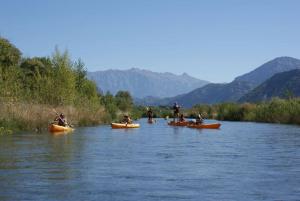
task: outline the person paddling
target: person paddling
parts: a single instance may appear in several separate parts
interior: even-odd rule
[[[57,121],[59,126],[64,126],[65,128],[68,124],[63,113],[61,113],[61,114],[55,117],[54,121]]]
[[[184,115],[182,113],[179,118],[179,122],[185,122]]]
[[[176,118],[177,120],[179,117],[179,113],[180,107],[176,101],[173,106],[174,116],[174,123]]]
[[[132,122],[131,118],[127,115],[124,115],[122,122],[122,123],[131,124]]]
[[[199,113],[196,118],[196,124],[202,124],[203,123],[203,119],[200,113]]]
[[[147,107],[147,111],[148,121],[151,122],[153,121],[153,112],[150,106],[148,109]]]

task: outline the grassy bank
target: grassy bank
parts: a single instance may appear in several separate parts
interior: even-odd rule
[[[242,104],[232,103],[226,103],[211,105],[197,105],[190,109],[186,111],[187,116],[192,117],[199,112],[205,116],[206,118],[210,118],[219,120],[238,121],[246,121],[263,122],[272,123],[295,124],[300,124],[300,98],[287,99],[283,99],[275,98],[270,101],[258,103],[257,104],[249,103]]]
[[[225,103],[210,105],[200,104],[202,105],[196,105],[190,109],[181,109],[181,113],[183,113],[185,117],[192,118],[196,118],[197,114],[201,113],[203,117],[207,119],[211,119],[231,121],[245,121],[262,122],[273,123],[292,124],[296,124],[300,125],[300,99],[296,98],[284,99],[275,98],[267,102],[255,103],[246,103],[242,104],[234,103]],[[154,117],[163,118],[167,116],[171,118],[173,117],[173,113],[171,107],[152,107]],[[147,117],[147,112],[146,107],[139,106],[134,108],[135,113],[140,117]]]
[[[11,103],[2,103],[0,106],[0,129],[2,126],[2,134],[10,133],[21,130],[26,130],[39,131],[46,130],[48,125],[52,122],[57,113],[63,112],[66,115],[68,122],[77,126],[81,126],[92,125],[100,124],[105,122],[104,116],[105,112],[105,109],[100,107],[96,110],[91,110],[87,107],[62,106],[58,107],[54,107],[50,105],[41,104],[23,103]]]

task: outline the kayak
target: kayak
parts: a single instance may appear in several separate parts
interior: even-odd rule
[[[186,126],[190,123],[187,121],[181,122],[177,122],[171,121],[172,122],[168,122],[168,125],[173,126]]]
[[[118,123],[111,123],[111,127],[114,129],[125,128],[138,128],[141,126],[138,124],[132,124]]]
[[[50,126],[49,124],[49,131],[54,133],[55,132],[69,132],[74,130],[74,129],[68,126],[60,126],[55,124],[51,124]]]
[[[216,129],[220,128],[221,124],[219,123],[215,123],[211,124],[190,124],[186,126],[190,128],[206,129]]]

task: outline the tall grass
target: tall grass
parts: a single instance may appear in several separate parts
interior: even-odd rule
[[[2,103],[0,106],[0,129],[1,127],[5,128],[3,132],[7,132],[21,130],[33,130],[37,131],[46,130],[48,125],[53,121],[57,113],[64,113],[67,118],[68,122],[77,126],[83,126],[88,125],[99,124],[104,122],[104,108],[98,108],[97,110],[93,110],[87,107],[64,106],[54,107],[49,105],[28,103],[12,102],[7,103]]]
[[[232,103],[226,103],[211,105],[197,105],[195,106],[187,112],[189,117],[194,117],[195,114],[199,113],[203,114],[207,118],[211,118],[220,120],[237,121],[245,121],[266,122],[273,123],[296,124],[300,124],[300,98],[283,99],[275,98],[270,101],[258,103],[259,104],[247,103],[242,104]]]

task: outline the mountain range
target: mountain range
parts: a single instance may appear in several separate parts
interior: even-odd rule
[[[185,73],[181,75],[177,75],[170,73],[159,73],[146,70],[142,70],[137,68],[133,68],[128,70],[109,70],[92,72],[88,72],[88,78],[96,82],[97,86],[105,93],[109,91],[110,93],[115,94],[120,90],[129,91],[133,97],[139,99],[151,96],[155,97],[160,98],[170,97],[185,93],[187,92],[203,86],[209,83],[208,81],[202,80],[192,77]]]
[[[177,102],[184,107],[190,107],[196,104],[209,104],[225,102],[236,102],[240,100],[246,100],[241,98],[250,92],[264,82],[276,74],[288,71],[295,69],[300,69],[300,60],[290,57],[278,57],[262,65],[250,72],[240,76],[236,78],[231,82],[226,84],[208,84],[204,86],[187,93],[180,95],[168,98],[153,101],[152,103],[149,99],[147,101],[141,100],[136,100],[137,104],[145,105],[145,103],[148,105],[170,105],[174,103],[172,102]],[[248,101],[253,99],[247,99]]]
[[[269,78],[278,73],[284,72],[300,68],[300,60],[290,57],[278,57],[264,64],[250,72],[235,78],[235,80],[240,81],[245,81],[251,83],[255,86],[257,86],[265,81]]]
[[[300,96],[300,69],[295,69],[297,70],[293,70],[276,74],[248,93],[242,97],[240,98],[239,102],[254,102],[265,101],[270,99],[273,97],[287,98],[295,96]]]

